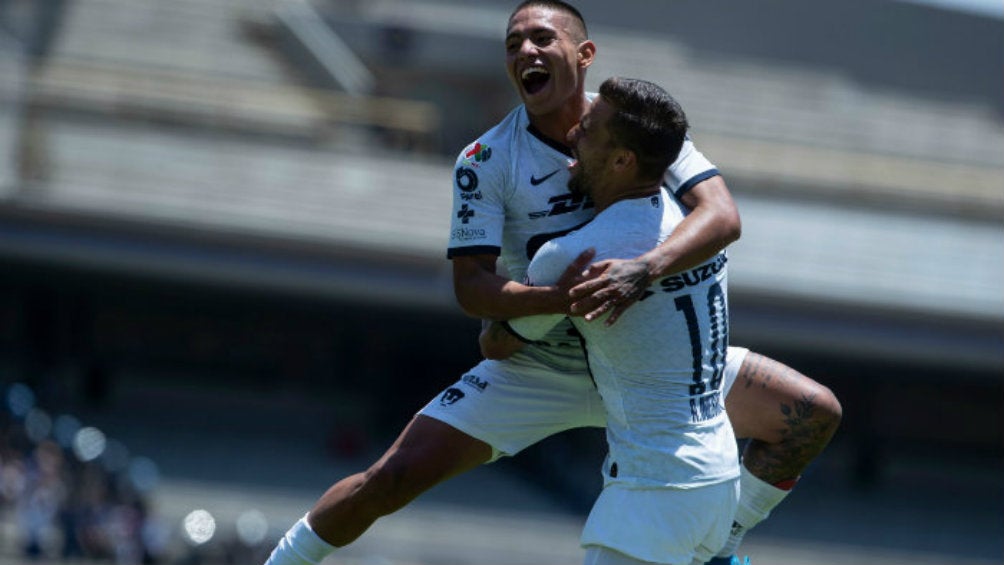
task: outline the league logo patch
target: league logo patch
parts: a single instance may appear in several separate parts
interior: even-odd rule
[[[476,168],[482,163],[487,162],[490,158],[492,154],[492,150],[490,147],[479,142],[475,142],[464,154],[464,164]]]

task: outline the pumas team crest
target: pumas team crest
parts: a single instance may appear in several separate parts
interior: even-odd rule
[[[451,387],[443,393],[440,399],[440,404],[443,406],[449,406],[464,398],[466,393],[457,388]]]

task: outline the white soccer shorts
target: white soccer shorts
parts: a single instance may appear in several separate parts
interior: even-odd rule
[[[582,533],[581,543],[586,550],[585,564],[590,565],[639,565],[643,563],[682,565],[705,562],[713,557],[728,539],[740,493],[739,480],[736,478],[725,482],[691,489],[649,488],[632,488],[620,483],[608,485],[602,491],[594,504]]]
[[[511,456],[544,439],[565,430],[583,427],[606,427],[606,417],[602,401],[587,372],[561,372],[536,364],[505,361],[483,360],[419,411],[423,415],[442,421],[465,433],[490,445],[493,449],[492,461],[502,456]],[[736,379],[743,360],[748,352],[745,348],[729,347],[724,374],[726,396]]]

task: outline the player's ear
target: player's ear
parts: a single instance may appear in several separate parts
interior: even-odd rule
[[[596,51],[596,45],[590,40],[586,40],[579,44],[577,51],[577,57],[578,63],[581,68],[588,68],[593,62]]]
[[[617,172],[622,173],[626,172],[637,164],[637,157],[633,151],[625,148],[620,148],[614,151],[612,163]]]

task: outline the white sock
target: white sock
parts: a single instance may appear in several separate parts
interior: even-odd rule
[[[717,555],[724,557],[734,555],[746,532],[768,517],[771,511],[775,507],[789,494],[790,490],[781,489],[765,482],[748,471],[745,466],[741,465],[740,490],[740,497],[733,525],[728,541]]]
[[[265,565],[317,565],[329,554],[333,552],[336,548],[323,540],[310,528],[305,515],[290,528],[274,549]]]

